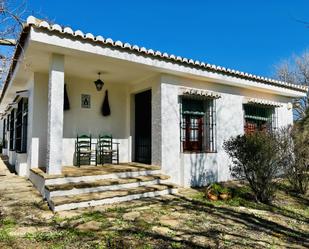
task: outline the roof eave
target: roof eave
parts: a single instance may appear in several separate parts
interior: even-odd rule
[[[128,43],[123,43],[120,41],[114,41],[109,38],[106,39],[101,36],[95,36],[90,33],[85,34],[79,30],[75,31],[68,27],[63,28],[57,24],[51,25],[44,21],[38,19],[30,15],[19,37],[7,77],[4,83],[3,90],[0,97],[0,105],[4,97],[7,89],[11,81],[23,51],[31,29],[31,27],[38,29],[46,30],[60,34],[64,34],[72,36],[76,39],[81,39],[97,43],[106,46],[115,47],[120,50],[125,51],[129,51],[133,53],[141,54],[159,59],[165,61],[172,62],[179,65],[192,67],[201,70],[229,76],[253,82],[263,83],[267,85],[275,86],[280,88],[293,90],[297,93],[298,97],[306,96],[309,89],[309,87],[307,86],[296,85],[276,80],[241,72],[227,68],[214,65],[185,58],[179,56],[171,55],[143,47],[140,47],[136,45],[131,45]]]
[[[195,67],[199,69],[205,70],[245,79],[267,84],[291,89],[302,92],[308,92],[309,87],[301,85],[297,85],[282,81],[260,76],[239,71],[227,68],[220,66],[182,57],[171,54],[165,53],[151,49],[148,49],[144,47],[140,47],[136,45],[133,45],[119,41],[114,41],[110,38],[105,38],[101,36],[94,36],[93,34],[89,33],[84,34],[82,31],[78,30],[74,31],[69,27],[62,27],[58,24],[54,24],[52,25],[45,21],[40,20],[30,15],[27,20],[27,24],[39,28],[62,34],[66,34],[72,36],[76,39],[81,39],[93,42],[107,46],[116,47],[119,49],[137,53],[149,56],[158,58],[162,60],[172,61],[174,63],[178,63]]]
[[[12,56],[10,67],[8,71],[7,76],[4,82],[3,87],[0,98],[0,105],[6,93],[7,89],[15,74],[17,66],[20,61],[20,57],[21,57],[24,51],[25,46],[26,42],[28,39],[30,29],[30,25],[24,25],[24,27],[20,34],[18,41],[17,41],[13,57]]]

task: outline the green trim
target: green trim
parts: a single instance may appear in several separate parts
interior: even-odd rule
[[[197,115],[201,115],[201,116],[205,115],[205,112],[191,111],[183,111],[183,114]]]
[[[271,120],[271,118],[264,117],[251,115],[245,115],[245,118],[250,119],[258,120],[267,121]]]

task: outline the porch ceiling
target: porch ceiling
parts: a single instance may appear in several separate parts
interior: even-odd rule
[[[159,73],[157,69],[142,64],[129,62],[128,61],[101,56],[79,51],[66,49],[55,46],[47,46],[43,44],[35,42],[31,42],[25,50],[24,59],[19,62],[17,70],[15,72],[14,83],[9,85],[0,107],[0,112],[3,112],[8,104],[12,102],[15,97],[16,92],[26,89],[27,80],[31,77],[31,73],[34,72],[44,73],[48,74],[49,70],[49,58],[51,53],[65,54],[65,77],[74,77],[89,80],[89,84],[98,78],[98,72],[101,72],[101,79],[105,82],[116,84],[136,84],[145,79],[150,78]]]
[[[155,69],[145,65],[107,57],[87,53],[74,50],[70,50],[52,46],[44,46],[43,44],[32,42],[27,50],[25,61],[27,64],[26,68],[34,72],[48,73],[49,65],[49,55],[52,53],[59,53],[65,55],[65,76],[84,78],[82,79],[96,80],[98,76],[97,73],[101,71],[101,77],[103,81],[115,84],[134,84],[144,79],[152,76],[159,72],[155,70]],[[18,77],[22,77],[21,73]]]

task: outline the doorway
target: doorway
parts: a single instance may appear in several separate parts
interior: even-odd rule
[[[151,89],[146,91],[142,92],[135,95],[135,161],[140,163],[151,164]]]

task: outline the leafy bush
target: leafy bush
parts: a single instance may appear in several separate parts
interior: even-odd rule
[[[309,185],[309,126],[304,125],[304,123],[300,122],[292,128],[292,126],[282,131],[282,140],[286,147],[285,151],[291,155],[287,161],[283,165],[283,171],[285,176],[289,181],[293,191],[298,193],[305,194],[308,189]]]
[[[255,195],[256,200],[265,203],[270,203],[273,199],[276,188],[276,186],[273,182],[273,180],[278,174],[283,163],[286,159],[286,154],[283,152],[285,149],[278,133],[256,132],[249,134],[241,135],[232,138],[224,142],[224,148],[232,160],[232,164],[230,166],[231,175],[235,178],[240,179],[246,179]]]
[[[309,137],[303,137],[299,134],[295,139],[295,147],[294,151],[295,157],[295,164],[289,169],[287,173],[287,177],[292,186],[294,190],[300,193],[304,194],[307,192],[309,183]]]

